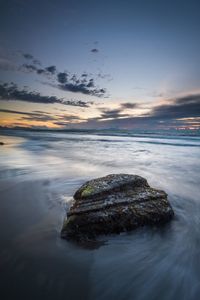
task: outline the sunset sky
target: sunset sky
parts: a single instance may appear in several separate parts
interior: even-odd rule
[[[104,129],[108,128],[121,129],[167,129],[171,128],[180,129],[200,129],[200,1],[194,0],[187,1],[183,0],[166,1],[156,0],[113,0],[109,1],[69,0],[0,0],[0,126],[13,127],[20,126],[42,128],[63,128]]]

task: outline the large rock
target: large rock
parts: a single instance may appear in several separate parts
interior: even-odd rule
[[[167,198],[167,194],[163,191],[151,188],[148,184],[146,179],[136,175],[120,174],[107,175],[108,176],[88,181],[79,188],[74,195],[74,202],[69,211],[65,220],[64,221],[61,233],[61,237],[80,241],[89,239],[93,239],[98,235],[102,234],[117,233],[134,229],[140,226],[147,225],[161,224],[170,220],[174,214],[170,204]]]

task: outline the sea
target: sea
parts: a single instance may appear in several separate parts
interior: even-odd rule
[[[103,131],[85,131],[5,130],[1,129],[0,134],[0,156],[0,300],[46,300],[67,300],[163,300],[198,300],[200,292],[200,131],[124,131],[111,130]],[[127,233],[99,237],[100,243],[93,247],[84,247],[62,239],[60,233],[65,215],[71,204],[74,192],[86,181],[94,178],[118,173],[136,174],[146,178],[151,186],[166,191],[175,213],[173,220],[161,228],[155,227],[143,227]]]

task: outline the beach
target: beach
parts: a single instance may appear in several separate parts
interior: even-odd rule
[[[199,256],[200,236],[200,209],[199,188],[200,136],[136,134],[128,135],[122,134],[74,133],[19,131],[1,131],[0,140],[4,145],[0,146],[0,234],[1,238],[0,243],[0,287],[1,299],[92,299],[105,300],[109,299],[152,300],[158,299],[167,300],[184,299],[197,300],[200,292],[200,260]],[[60,238],[63,219],[71,203],[74,192],[87,180],[115,173],[137,174],[146,178],[151,186],[165,190],[175,213],[174,220],[161,228],[141,228],[131,232],[118,235],[113,235],[99,238],[104,242],[100,247],[93,249],[86,249]]]

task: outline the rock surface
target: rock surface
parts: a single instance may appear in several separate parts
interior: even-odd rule
[[[84,184],[78,189],[74,195],[74,202],[69,211],[64,221],[61,233],[62,238],[77,240],[78,241],[90,239],[95,239],[95,237],[102,234],[119,233],[123,231],[128,231],[143,225],[149,225],[162,224],[168,221],[173,217],[174,213],[168,200],[167,199],[167,194],[163,191],[151,188],[145,179],[137,175],[121,174],[113,174],[107,176],[89,181]]]

